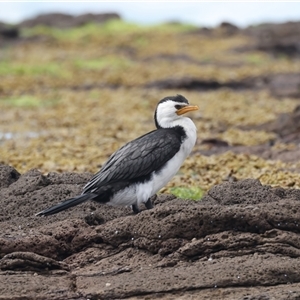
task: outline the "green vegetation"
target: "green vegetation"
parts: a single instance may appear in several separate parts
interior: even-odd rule
[[[6,62],[0,62],[0,75],[18,76],[39,76],[44,75],[52,77],[65,77],[69,75],[71,75],[63,69],[62,69],[61,65],[57,63],[53,62],[43,63],[32,63],[14,62],[10,62],[4,61]]]
[[[93,70],[98,70],[108,68],[112,69],[110,68],[121,70],[119,69],[124,69],[130,66],[132,63],[131,61],[127,59],[123,59],[120,57],[119,57],[108,56],[97,59],[91,60],[87,60],[79,59],[74,62],[75,66],[80,69]]]
[[[54,105],[59,101],[56,99],[50,99],[52,100],[46,99],[46,100],[39,97],[34,96],[30,95],[22,95],[24,96],[11,97],[5,98],[0,100],[0,103],[8,107],[30,108],[45,106],[47,107],[50,106]]]
[[[22,35],[25,37],[35,36],[39,35],[48,36],[58,40],[69,41],[83,40],[87,40],[91,37],[99,35],[106,36],[114,36],[141,33],[154,32],[158,31],[161,33],[183,32],[195,29],[195,26],[186,24],[164,24],[152,26],[141,26],[136,24],[125,22],[121,20],[112,20],[102,24],[91,23],[83,26],[74,28],[66,29],[60,29],[52,27],[41,26],[37,26],[33,28],[23,30]]]
[[[201,188],[196,186],[191,186],[193,187],[174,187],[170,188],[170,192],[177,197],[184,199],[200,200],[203,196],[204,192]]]
[[[253,65],[260,66],[267,63],[271,60],[266,54],[262,53],[252,53],[245,56],[245,62]]]

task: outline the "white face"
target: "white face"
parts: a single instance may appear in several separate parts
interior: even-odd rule
[[[168,100],[164,102],[159,104],[157,108],[157,119],[166,118],[166,117],[171,118],[178,119],[177,110],[187,105],[186,103],[171,101],[173,100]]]
[[[168,101],[163,102],[158,105],[156,115],[157,121],[163,128],[164,126],[169,127],[168,125],[172,123],[172,122],[181,118],[183,117],[179,115],[178,116],[177,111],[181,108],[188,105],[188,104],[181,102],[177,102],[170,100],[166,100]]]

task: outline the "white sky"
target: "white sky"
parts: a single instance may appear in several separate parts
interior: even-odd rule
[[[114,2],[113,1],[107,2],[45,2],[23,2],[25,1],[15,2],[12,1],[8,2],[0,2],[0,21],[11,23],[15,23],[42,13],[57,12],[62,12],[72,14],[80,14],[90,12],[94,13],[109,12],[118,12],[124,20],[131,22],[143,24],[152,24],[175,20],[202,26],[215,26],[224,21],[228,21],[240,26],[244,26],[266,22],[300,21],[300,2],[230,2],[226,1],[222,2],[150,2],[143,1],[135,2],[122,1]]]

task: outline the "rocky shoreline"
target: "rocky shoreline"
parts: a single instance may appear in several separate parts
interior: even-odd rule
[[[223,299],[236,299],[281,298],[285,294],[293,300],[300,296],[300,276],[298,270],[300,251],[300,228],[299,224],[300,190],[275,188],[261,185],[258,180],[250,179],[218,185],[207,192],[202,201],[182,200],[170,195],[159,195],[155,201],[155,208],[134,216],[129,208],[115,208],[90,202],[50,217],[34,217],[36,212],[65,198],[76,195],[90,174],[54,173],[45,176],[35,169],[22,175],[10,167],[2,165],[0,169],[1,185],[0,193],[2,210],[0,220],[1,225],[0,244],[1,253],[0,268],[0,281],[1,299],[18,299],[21,294],[24,299],[115,299],[147,296],[170,299],[175,296],[184,299],[191,297],[206,299],[217,296]]]

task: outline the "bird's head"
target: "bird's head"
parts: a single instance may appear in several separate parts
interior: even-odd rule
[[[155,111],[154,120],[155,118],[155,124],[157,128],[164,128],[171,127],[176,125],[176,121],[181,119],[183,117],[182,115],[190,111],[198,110],[198,106],[190,105],[187,99],[181,95],[172,96],[166,97],[160,100]]]

